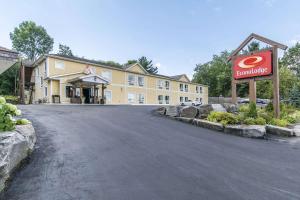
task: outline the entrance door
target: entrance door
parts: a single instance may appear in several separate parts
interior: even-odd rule
[[[85,98],[84,103],[87,104],[92,103],[90,102],[91,92],[91,88],[83,88],[83,95]]]

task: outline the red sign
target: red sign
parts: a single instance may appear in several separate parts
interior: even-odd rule
[[[272,73],[272,51],[268,50],[267,51],[263,51],[250,55],[244,56],[240,56],[235,59],[234,62],[233,68],[234,78],[237,79],[249,78],[254,77],[271,75]]]

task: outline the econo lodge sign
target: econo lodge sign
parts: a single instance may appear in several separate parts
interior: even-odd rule
[[[263,51],[250,55],[237,57],[234,61],[233,67],[234,79],[238,79],[249,78],[254,77],[271,75],[272,73],[272,51],[268,50],[264,51]]]

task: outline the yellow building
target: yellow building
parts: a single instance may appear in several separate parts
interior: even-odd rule
[[[50,54],[39,58],[33,65],[34,69],[31,81],[35,83],[30,97],[33,103],[93,103],[120,104],[170,104],[174,105],[188,100],[197,101],[202,101],[205,105],[208,101],[208,86],[192,83],[186,75],[170,76],[166,76],[155,74],[150,74],[138,63],[126,66],[120,66],[112,65],[102,62],[75,57],[65,56],[54,54]]]

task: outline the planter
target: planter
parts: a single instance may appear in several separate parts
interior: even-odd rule
[[[224,126],[220,123],[211,122],[206,120],[196,119],[194,119],[193,122],[194,125],[201,127],[210,129],[218,131],[222,131],[224,130]]]
[[[229,126],[225,126],[224,132],[228,134],[238,135],[239,136],[253,138],[264,138],[266,134],[266,131],[265,126],[259,125],[227,125]]]
[[[289,128],[282,127],[271,125],[267,125],[266,128],[267,134],[275,135],[280,136],[286,137],[290,137],[294,136],[294,132],[293,129],[289,129]]]

